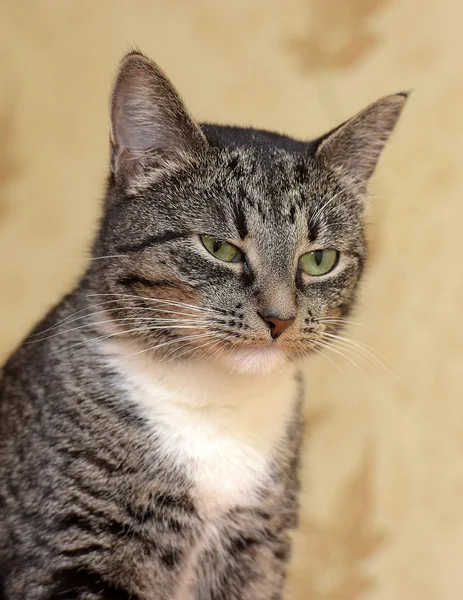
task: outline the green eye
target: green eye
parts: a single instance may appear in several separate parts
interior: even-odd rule
[[[309,275],[314,276],[318,276],[326,274],[332,270],[337,264],[339,256],[339,252],[335,250],[327,249],[325,250],[318,250],[307,253],[302,256],[299,261],[300,268]]]
[[[204,246],[209,252],[211,254],[218,259],[227,262],[238,262],[242,260],[242,253],[237,247],[225,241],[217,240],[207,235],[203,234],[200,237]]]

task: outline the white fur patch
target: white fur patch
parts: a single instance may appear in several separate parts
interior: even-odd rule
[[[138,353],[133,344],[113,340],[103,344],[112,365],[123,375],[131,398],[151,420],[161,443],[161,452],[186,468],[195,484],[197,497],[206,512],[225,510],[238,505],[250,505],[257,501],[257,488],[269,475],[269,463],[274,450],[283,436],[297,396],[297,385],[294,366],[289,364],[268,374],[227,373],[215,364],[197,365],[186,362],[158,364],[146,353]]]
[[[266,347],[238,349],[226,352],[217,358],[227,366],[238,373],[253,375],[267,375],[276,369],[280,368],[287,361],[287,355],[283,350],[267,345]]]

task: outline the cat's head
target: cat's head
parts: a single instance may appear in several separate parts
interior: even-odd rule
[[[112,335],[134,337],[163,360],[211,361],[245,372],[262,372],[321,349],[330,342],[352,307],[365,260],[364,214],[367,185],[381,152],[404,106],[406,94],[388,95],[316,141],[302,142],[264,131],[196,124],[169,81],[156,65],[139,53],[131,53],[123,60],[113,91],[111,110],[111,173],[101,229],[93,250],[95,257],[111,257],[93,261],[89,279],[98,295],[92,299],[113,321]]]

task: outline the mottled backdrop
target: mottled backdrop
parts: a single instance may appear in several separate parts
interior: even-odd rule
[[[359,343],[346,358],[335,353],[315,359],[308,368],[307,418],[309,426],[304,461],[301,527],[297,534],[287,598],[298,600],[460,600],[463,596],[463,342],[462,335],[463,277],[460,245],[463,223],[463,77],[462,4],[457,0],[134,0],[0,0],[0,358],[4,358],[31,326],[72,284],[85,265],[86,250],[99,212],[108,152],[108,93],[118,59],[134,44],[158,61],[173,79],[198,119],[268,127],[303,138],[318,135],[383,94],[413,88],[414,92],[372,184],[371,234],[374,253],[350,336]]]

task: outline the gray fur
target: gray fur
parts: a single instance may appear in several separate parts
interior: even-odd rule
[[[167,78],[146,58],[134,52],[123,60],[112,101],[112,171],[108,180],[104,215],[93,249],[93,260],[78,287],[59,303],[0,370],[0,597],[4,600],[112,599],[167,600],[275,600],[280,599],[289,552],[287,530],[296,524],[297,470],[301,437],[300,397],[286,399],[293,407],[293,417],[271,463],[271,484],[260,490],[261,507],[237,506],[210,523],[195,504],[190,477],[183,464],[159,459],[157,434],[127,394],[123,378],[109,366],[96,340],[110,335],[135,340],[144,348],[165,344],[154,355],[172,359],[172,349],[181,348],[185,356],[173,359],[191,361],[210,354],[197,338],[182,342],[187,332],[164,325],[154,329],[146,319],[146,310],[161,306],[173,310],[183,302],[201,308],[188,314],[193,321],[199,313],[228,349],[261,340],[265,326],[257,313],[271,313],[285,319],[296,313],[296,322],[276,341],[294,361],[314,353],[327,332],[336,333],[342,321],[320,321],[329,315],[342,319],[351,310],[366,257],[363,217],[367,182],[405,101],[402,94],[386,97],[321,139],[305,143],[265,131],[194,124]],[[340,250],[346,261],[342,270],[307,282],[294,266],[300,246],[309,242]],[[258,265],[232,267],[211,257],[197,240],[202,232],[237,244],[251,242],[259,257]],[[200,534],[212,524],[221,533],[192,560]],[[192,583],[178,596],[187,567],[193,574]]]

